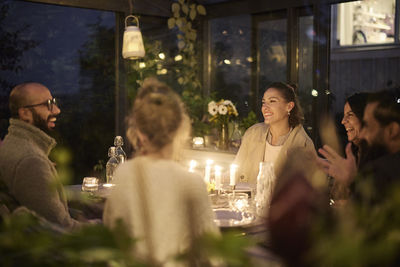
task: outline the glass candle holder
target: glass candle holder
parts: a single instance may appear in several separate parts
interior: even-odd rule
[[[93,192],[98,190],[99,185],[98,181],[100,181],[95,177],[84,177],[82,184],[82,191],[89,192]]]

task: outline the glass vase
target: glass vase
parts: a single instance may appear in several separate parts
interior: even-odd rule
[[[228,136],[228,129],[227,124],[223,123],[221,125],[219,141],[219,149],[222,150],[227,150],[228,148],[229,137]]]

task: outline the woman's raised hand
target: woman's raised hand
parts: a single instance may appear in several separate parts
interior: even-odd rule
[[[346,158],[341,157],[339,154],[328,145],[324,145],[323,148],[318,149],[318,152],[326,159],[318,157],[317,162],[318,165],[325,173],[334,178],[339,182],[345,183],[347,184],[351,183],[355,176],[357,172],[357,166],[355,157],[352,152],[351,147],[351,143],[348,143],[345,150],[346,154]]]

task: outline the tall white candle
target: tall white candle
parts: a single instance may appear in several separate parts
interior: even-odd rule
[[[230,167],[230,186],[235,186],[236,184],[236,171],[238,166],[235,164],[231,164]]]
[[[211,169],[211,165],[212,167],[213,160],[207,160],[206,163],[205,170],[205,174],[204,179],[207,184],[210,183]]]
[[[197,161],[193,160],[190,161],[189,170],[187,171],[192,172],[194,172],[194,170],[197,165]]]
[[[220,190],[221,188],[221,170],[222,168],[220,166],[216,165],[215,168],[215,190]]]

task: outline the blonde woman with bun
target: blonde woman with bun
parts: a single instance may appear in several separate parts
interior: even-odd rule
[[[118,219],[122,220],[128,228],[130,236],[138,240],[135,246],[134,252],[135,256],[151,262],[165,266],[183,266],[174,260],[174,256],[189,248],[191,239],[206,232],[218,233],[218,229],[214,222],[214,216],[203,179],[198,174],[190,173],[174,160],[174,156],[184,141],[188,138],[190,127],[190,122],[179,96],[169,87],[155,79],[146,79],[137,94],[129,120],[127,135],[136,150],[135,157],[121,165],[116,171],[115,177],[116,185],[106,202],[103,218],[105,225],[113,227]]]

